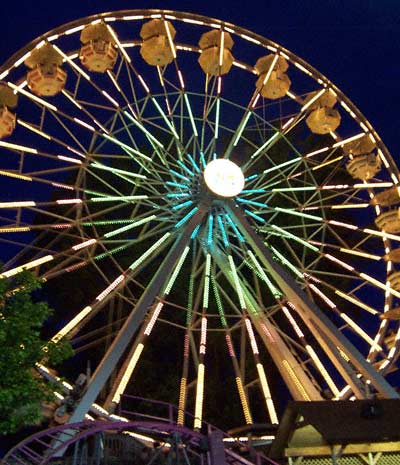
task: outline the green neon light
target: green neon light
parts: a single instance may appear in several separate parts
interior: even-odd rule
[[[148,178],[144,175],[139,174],[130,172],[123,170],[106,166],[98,163],[99,162],[94,162],[89,165],[95,168],[103,170],[112,172],[113,173],[123,174],[123,175],[142,179],[146,179]]]
[[[276,211],[290,214],[294,216],[297,216],[318,221],[323,221],[323,218],[315,215],[312,215],[296,211],[296,210],[280,208],[281,207],[274,207],[273,209]]]
[[[181,256],[167,285],[164,292],[165,295],[168,295],[180,271],[188,253],[190,249],[190,247],[186,246]]]
[[[276,257],[278,257],[281,262],[286,265],[289,269],[293,271],[294,274],[300,278],[303,279],[303,274],[288,260],[277,250],[272,246],[271,245],[271,249]]]
[[[121,246],[115,248],[110,250],[110,251],[100,254],[94,257],[94,260],[99,261],[97,260],[102,260],[102,259],[119,252],[124,250],[133,245],[132,241],[131,243]]]
[[[144,132],[149,139],[150,139],[157,145],[161,148],[164,148],[164,145],[156,138],[140,123],[128,112],[124,110],[124,114],[138,127]]]
[[[243,292],[242,288],[241,287],[237,273],[237,272],[233,259],[231,255],[228,255],[228,259],[233,276],[236,289],[242,310],[245,310],[246,308]]]
[[[172,233],[167,232],[146,251],[135,261],[129,266],[129,269],[133,270],[135,269],[155,251],[171,234]]]
[[[303,245],[311,250],[315,252],[319,252],[318,248],[310,244],[306,241],[291,233],[275,225],[270,225],[271,227],[272,228],[280,232],[284,237],[288,237]]]
[[[111,136],[102,133],[101,135],[106,139],[114,143],[122,148],[128,152],[128,156],[131,152],[143,158],[147,161],[152,161],[151,158],[150,158],[141,152],[126,144]]]
[[[179,137],[175,129],[170,122],[159,104],[158,104],[157,100],[153,97],[151,97],[152,100],[157,109],[166,123],[168,127],[169,127],[175,138],[179,140]]]
[[[184,97],[184,99],[186,103],[187,108],[193,131],[195,137],[198,137],[198,133],[197,130],[193,116],[192,110],[191,108],[187,94],[185,92]]]
[[[249,250],[248,253],[255,266],[256,270],[255,270],[257,273],[261,278],[267,285],[274,297],[279,299],[282,295],[282,294],[272,282],[266,274],[260,264],[257,260],[252,251]]]
[[[127,231],[140,225],[144,224],[157,218],[156,215],[151,215],[151,216],[144,218],[126,226],[120,228],[113,231],[107,232],[109,233],[104,234],[104,237],[109,238]]]
[[[228,326],[227,322],[223,308],[220,296],[218,291],[214,274],[211,277],[211,282],[218,311],[220,318],[221,323],[223,327],[227,328]]]
[[[277,132],[272,136],[258,149],[252,154],[250,158],[252,159],[254,158],[260,153],[267,148],[268,145],[272,143],[274,139],[278,137],[280,134],[281,133]]]
[[[288,161],[272,167],[263,171],[263,174],[266,174],[281,168],[302,160],[301,156],[296,158]]]
[[[234,142],[233,146],[236,146],[238,143],[241,137],[245,127],[252,113],[251,111],[247,110],[247,113],[243,119],[239,127],[238,133]]]
[[[131,223],[135,221],[131,219],[124,219],[122,220],[116,220],[100,221],[86,222],[82,223],[82,226],[89,227],[94,226],[113,225],[118,224],[122,224]]]

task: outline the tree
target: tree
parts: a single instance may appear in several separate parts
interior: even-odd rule
[[[12,433],[25,426],[39,422],[41,418],[41,407],[43,402],[52,400],[54,387],[43,380],[35,370],[35,364],[46,359],[46,364],[57,364],[72,355],[72,349],[69,341],[63,340],[56,343],[48,342],[41,338],[41,329],[47,318],[51,315],[52,311],[45,302],[36,302],[33,297],[42,284],[30,272],[22,272],[12,280],[0,279],[0,435]]]

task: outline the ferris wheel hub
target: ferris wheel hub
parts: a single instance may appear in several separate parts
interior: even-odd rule
[[[239,166],[230,160],[226,159],[216,159],[208,163],[204,171],[204,179],[207,186],[213,193],[219,196],[230,198],[230,197],[234,197],[242,191],[245,183],[244,176]]]

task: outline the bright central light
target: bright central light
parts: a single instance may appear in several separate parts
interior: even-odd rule
[[[233,197],[239,194],[242,190],[245,183],[244,176],[239,166],[227,159],[216,159],[208,163],[204,171],[204,179],[207,186],[213,193],[223,197]]]

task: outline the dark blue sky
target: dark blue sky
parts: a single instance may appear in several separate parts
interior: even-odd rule
[[[396,160],[400,162],[398,138],[400,99],[399,83],[400,79],[400,0],[281,0],[207,0],[202,2],[170,0],[137,1],[117,0],[67,0],[59,2],[46,0],[23,0],[16,3],[1,6],[2,34],[0,42],[0,62],[2,62],[26,43],[52,28],[80,17],[105,11],[138,8],[154,8],[175,9],[203,14],[234,23],[263,35],[283,45],[310,63],[329,78],[348,95],[370,121],[381,136]]]

